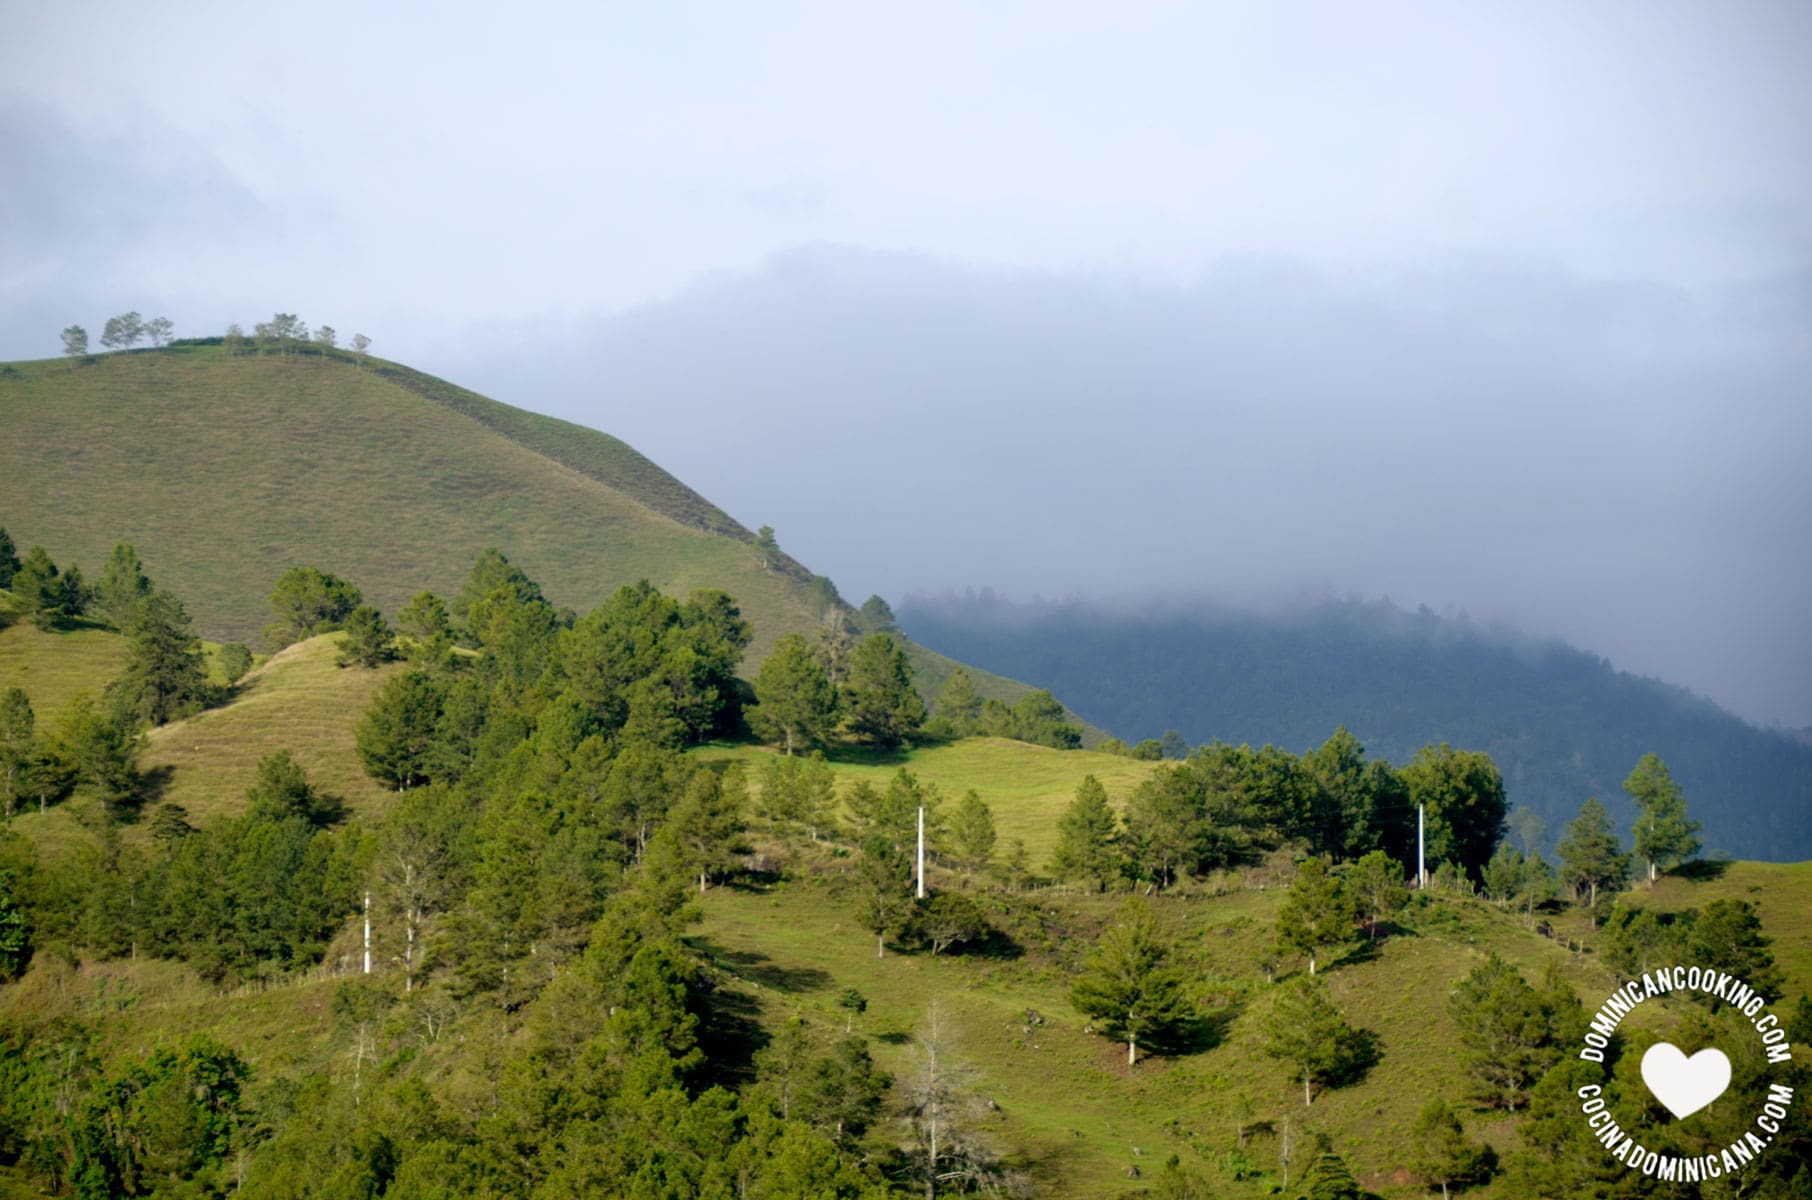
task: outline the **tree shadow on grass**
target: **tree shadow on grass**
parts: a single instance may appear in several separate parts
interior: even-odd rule
[[[1207,1052],[1218,1047],[1224,1043],[1234,1023],[1245,1010],[1247,1004],[1242,1000],[1235,1000],[1206,1012],[1199,1011],[1164,1037],[1151,1042],[1150,1049],[1168,1057],[1179,1057]]]
[[[754,1055],[771,1041],[759,1022],[760,1006],[755,997],[738,988],[720,987],[710,991],[699,1031],[699,1043],[707,1058],[704,1083],[721,1085],[738,1091],[755,1081]]]
[[[707,938],[693,939],[693,944],[715,965],[738,978],[749,981],[759,986],[791,994],[828,988],[834,980],[826,971],[812,967],[788,967],[776,963],[768,956],[757,951],[732,950],[721,946]]]
[[[1716,860],[1694,860],[1674,867],[1665,872],[1666,876],[1679,878],[1694,882],[1710,882],[1721,878],[1728,870],[1730,860],[1718,859]]]

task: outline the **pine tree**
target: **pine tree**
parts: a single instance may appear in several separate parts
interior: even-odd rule
[[[911,910],[912,865],[908,857],[883,838],[873,838],[866,844],[856,869],[857,905],[858,920],[877,937],[877,957],[884,957],[885,938],[901,930]]]
[[[1454,987],[1448,1006],[1459,1029],[1466,1062],[1478,1078],[1487,1097],[1514,1110],[1535,1081],[1562,1056],[1557,1040],[1555,1007],[1525,981],[1517,969],[1494,953]]]
[[[23,974],[31,954],[30,928],[11,871],[0,867],[0,983],[7,983]]]
[[[1325,983],[1313,977],[1301,977],[1278,988],[1276,999],[1262,1026],[1265,1054],[1291,1065],[1302,1079],[1305,1107],[1312,1105],[1313,1085],[1337,1086],[1361,1075],[1378,1057],[1373,1036],[1352,1026],[1328,996]]]
[[[1171,950],[1160,935],[1156,922],[1145,901],[1134,899],[1123,904],[1089,956],[1082,973],[1071,991],[1071,1003],[1109,1035],[1126,1041],[1128,1066],[1135,1064],[1139,1044],[1160,1045],[1174,1038],[1194,1013],[1183,993],[1181,974],[1165,964]]]
[[[1490,1149],[1467,1141],[1460,1118],[1441,1098],[1431,1100],[1422,1108],[1411,1131],[1412,1156],[1408,1164],[1409,1169],[1426,1180],[1438,1183],[1444,1200],[1448,1199],[1450,1185],[1463,1185],[1484,1180],[1495,1165],[1495,1154]]]
[[[412,670],[388,680],[355,730],[355,743],[367,774],[402,791],[429,780],[428,769],[446,696],[440,684],[425,671]]]
[[[14,578],[21,566],[14,541],[4,528],[0,526],[0,590],[11,590]]]
[[[740,770],[721,777],[707,769],[694,775],[684,796],[668,813],[668,823],[675,831],[686,862],[696,873],[700,894],[706,891],[710,875],[728,870],[749,848],[743,840],[746,790]]]
[[[96,608],[103,617],[117,628],[125,630],[131,622],[140,603],[152,594],[151,584],[131,543],[122,541],[114,547],[96,585]]]
[[[0,694],[0,817],[10,819],[29,792],[29,776],[37,753],[34,713],[27,694],[21,688],[13,687]]]
[[[990,808],[973,788],[964,794],[952,817],[949,836],[957,863],[968,877],[987,867],[997,841],[997,832]]]
[[[838,699],[823,662],[801,634],[785,634],[762,664],[754,682],[757,705],[746,714],[752,729],[766,740],[781,744],[789,757],[798,748],[824,742],[835,725]]]
[[[1331,1152],[1324,1152],[1315,1158],[1303,1180],[1303,1200],[1364,1200],[1365,1194],[1360,1188],[1343,1159]]]
[[[368,605],[360,605],[347,615],[344,622],[345,637],[337,661],[341,667],[355,665],[371,670],[395,658],[395,644],[394,635],[378,609]]]
[[[1582,890],[1587,891],[1595,925],[1597,896],[1600,889],[1621,888],[1627,881],[1630,862],[1611,826],[1608,813],[1603,804],[1595,798],[1588,798],[1576,819],[1565,827],[1558,850],[1562,863],[1562,881],[1573,889],[1576,900]]]
[[[1358,902],[1362,910],[1369,914],[1368,933],[1375,939],[1379,922],[1400,912],[1409,900],[1405,872],[1402,865],[1383,850],[1373,850],[1360,859],[1350,870],[1345,881],[1348,889]]]
[[[978,731],[982,702],[966,669],[959,666],[952,672],[938,692],[933,710],[941,731],[952,737],[971,736]]]
[[[254,820],[275,823],[298,817],[317,827],[328,825],[342,814],[343,807],[338,801],[320,792],[309,780],[303,766],[285,749],[259,760],[256,781],[247,791],[247,815]]]
[[[1086,883],[1097,891],[1121,876],[1121,858],[1116,816],[1109,805],[1106,790],[1091,773],[1078,786],[1074,799],[1058,822],[1058,840],[1051,862],[1051,870],[1059,879]]]
[[[1765,936],[1757,908],[1745,899],[1722,898],[1711,901],[1694,920],[1687,939],[1686,958],[1688,962],[1735,976],[1772,1002],[1782,997],[1783,979],[1776,967],[1769,937]],[[1719,1002],[1711,993],[1695,992],[1695,997],[1714,1006]]]
[[[904,648],[890,635],[880,632],[858,642],[851,656],[848,677],[843,689],[843,706],[849,730],[858,739],[882,748],[894,748],[919,729],[925,718],[925,706],[913,684],[913,673]]]
[[[1308,956],[1310,976],[1315,975],[1318,953],[1322,947],[1336,945],[1352,939],[1355,914],[1354,901],[1339,878],[1330,873],[1324,860],[1310,857],[1300,864],[1294,881],[1277,917],[1278,948],[1287,953],[1300,953]]]
[[[127,629],[129,658],[116,692],[126,708],[154,727],[203,708],[211,696],[200,641],[192,631],[190,619],[181,602],[169,593],[159,591],[135,603]]]
[[[1688,860],[1702,847],[1697,835],[1701,823],[1688,819],[1684,794],[1662,761],[1652,753],[1644,755],[1623,783],[1623,788],[1634,800],[1639,811],[1633,829],[1635,854],[1646,861],[1649,881],[1653,885],[1660,866],[1671,866]]]

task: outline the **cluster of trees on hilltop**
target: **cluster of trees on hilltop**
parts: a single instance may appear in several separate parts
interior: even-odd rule
[[[323,355],[339,347],[339,335],[333,326],[322,324],[312,329],[293,313],[275,313],[270,321],[256,323],[249,337],[238,323],[230,324],[222,341],[229,354],[273,352],[287,357],[311,347]],[[143,340],[160,349],[169,346],[174,335],[174,324],[165,317],[145,319],[135,310],[108,318],[99,340],[100,347],[110,351],[132,350]],[[86,359],[90,351],[89,333],[82,325],[71,325],[60,332],[63,354],[72,359]],[[371,346],[371,339],[360,332],[351,337],[346,345],[360,361]]]

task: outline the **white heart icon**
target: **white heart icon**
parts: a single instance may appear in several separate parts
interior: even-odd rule
[[[1653,1095],[1678,1119],[1682,1119],[1706,1107],[1720,1097],[1730,1085],[1731,1066],[1726,1054],[1714,1048],[1703,1049],[1689,1058],[1678,1048],[1666,1042],[1659,1042],[1649,1048],[1641,1062],[1641,1076]]]

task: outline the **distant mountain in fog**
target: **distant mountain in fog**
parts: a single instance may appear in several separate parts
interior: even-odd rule
[[[1017,605],[986,594],[959,598],[910,597],[899,608],[900,625],[914,637],[941,652],[1055,691],[1080,715],[1128,741],[1175,729],[1189,742],[1273,743],[1298,752],[1319,743],[1340,723],[1356,733],[1372,755],[1403,763],[1423,744],[1441,742],[1489,751],[1504,774],[1512,801],[1542,814],[1552,840],[1589,795],[1605,801],[1626,831],[1634,811],[1620,785],[1642,753],[1654,751],[1669,764],[1711,849],[1747,859],[1812,859],[1812,747],[1804,734],[1760,729],[1682,688],[1616,670],[1607,660],[1569,645],[1380,602],[1327,602],[1269,615],[1212,606],[1099,607],[1080,603]]]

